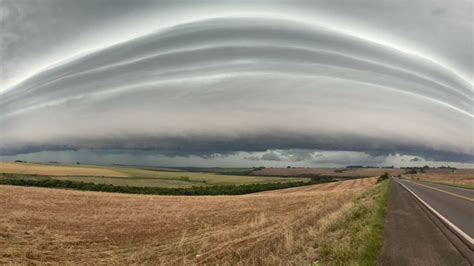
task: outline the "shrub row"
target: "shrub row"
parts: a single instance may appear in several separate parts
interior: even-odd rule
[[[386,171],[384,174],[378,177],[377,182],[378,183],[379,183],[385,180],[388,180],[390,176],[389,175]]]
[[[119,186],[108,184],[99,184],[64,180],[46,179],[42,180],[20,179],[4,179],[0,178],[0,184],[23,186],[45,187],[52,188],[62,188],[89,191],[114,192],[119,193],[144,194],[167,195],[237,195],[246,194],[270,190],[282,189],[301,186],[323,183],[332,182],[332,180],[325,180],[306,182],[267,183],[261,184],[229,185],[203,186],[194,186],[190,188],[173,188],[153,187]]]

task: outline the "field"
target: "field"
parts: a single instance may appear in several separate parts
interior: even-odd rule
[[[375,186],[376,178],[367,178],[238,196],[148,196],[38,188],[0,186],[0,204],[2,211],[0,218],[0,263],[42,263],[47,262],[55,264],[128,264],[132,263],[167,264],[240,264],[244,265],[255,264],[273,265],[290,264],[307,265],[320,257],[321,246],[332,223],[353,206],[355,199]]]
[[[27,163],[0,162],[0,173],[25,174],[47,175],[54,176],[96,176],[119,177],[128,177],[129,175],[125,173],[111,169],[95,167],[85,167],[73,166],[53,165],[39,164]]]
[[[452,185],[474,189],[474,169],[427,169],[424,173],[410,174],[405,174],[404,177],[411,179],[432,182],[445,184]]]
[[[177,180],[189,179],[191,181],[209,184],[220,184],[224,185],[229,184],[238,184],[261,183],[275,182],[292,181],[307,181],[307,178],[295,178],[291,177],[287,178],[274,177],[270,176],[250,176],[228,175],[224,175],[211,173],[195,172],[188,172],[180,171],[182,172],[155,171],[142,169],[132,168],[116,168],[117,170],[125,173],[135,177],[156,178],[164,179]]]
[[[253,175],[272,176],[290,176],[321,175],[347,177],[361,177],[380,176],[386,172],[392,175],[397,175],[406,172],[402,169],[392,168],[331,168],[266,168],[256,171],[252,172]]]
[[[308,178],[281,177],[263,176],[251,176],[225,175],[212,173],[159,170],[152,170],[128,167],[116,166],[93,166],[77,165],[79,166],[67,165],[36,164],[28,163],[14,163],[0,162],[0,177],[17,178],[42,179],[49,178],[61,180],[66,180],[88,182],[100,184],[109,184],[121,186],[137,186],[160,187],[176,187],[183,188],[195,186],[223,185],[264,183],[281,182],[308,181]],[[1,175],[4,173],[8,175]]]

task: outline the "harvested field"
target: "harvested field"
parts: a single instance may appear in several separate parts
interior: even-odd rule
[[[224,175],[212,173],[200,172],[194,172],[176,171],[172,172],[168,171],[163,171],[149,170],[134,168],[121,168],[117,167],[116,170],[127,174],[134,177],[152,178],[174,180],[179,180],[185,177],[191,181],[202,182],[213,185],[240,184],[261,183],[280,182],[303,181],[308,181],[308,179],[302,178],[295,178],[289,177],[285,178],[268,176],[253,176],[231,175]]]
[[[0,173],[23,174],[49,175],[54,176],[97,176],[120,177],[128,177],[129,175],[125,173],[106,168],[90,167],[86,167],[62,166],[26,163],[20,163],[0,162]]]
[[[386,172],[392,175],[396,175],[401,174],[406,171],[402,169],[392,168],[352,168],[354,169],[346,168],[285,168],[266,168],[256,171],[252,172],[253,175],[274,176],[293,176],[316,175],[320,175],[348,177],[357,177],[380,176]]]
[[[109,184],[121,186],[171,187],[183,188],[195,186],[226,185],[233,185],[263,183],[309,181],[309,178],[295,177],[248,176],[230,175],[223,175],[214,173],[196,172],[173,171],[151,170],[136,168],[116,166],[109,166],[79,165],[81,166],[40,164],[30,163],[22,163],[0,162],[0,178],[6,177],[3,173],[16,175],[14,176],[6,176],[9,178],[24,179],[37,179],[39,180],[47,178],[80,182],[87,182],[99,184]]]
[[[411,179],[440,183],[461,186],[461,187],[474,188],[474,169],[431,169],[424,172],[426,173],[418,173],[414,175],[410,174],[404,175],[404,177]]]
[[[52,189],[0,186],[0,207],[2,211],[0,218],[0,263],[59,263],[87,264],[108,263],[124,264],[149,262],[153,264],[217,264],[263,264],[268,265],[291,264],[306,265],[318,257],[318,242],[324,238],[325,229],[344,209],[348,209],[353,203],[353,199],[374,186],[377,178],[368,178],[239,196],[211,196],[193,197],[171,196],[144,196]]]

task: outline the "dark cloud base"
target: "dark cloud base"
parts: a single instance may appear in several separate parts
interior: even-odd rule
[[[405,155],[419,156],[432,161],[438,161],[468,163],[474,163],[474,156],[467,154],[462,154],[435,150],[428,147],[418,147],[395,142],[390,142],[384,139],[377,140],[373,138],[357,138],[353,136],[348,136],[340,139],[328,137],[308,135],[299,135],[295,133],[286,136],[278,135],[259,135],[231,140],[216,140],[220,137],[206,137],[166,138],[141,137],[134,140],[100,140],[96,139],[92,141],[77,140],[72,142],[81,143],[81,145],[73,145],[24,147],[20,150],[16,149],[10,151],[1,149],[0,155],[8,155],[25,154],[43,151],[79,150],[84,149],[92,150],[99,154],[127,153],[132,155],[135,150],[139,153],[144,151],[171,157],[184,157],[195,156],[203,158],[211,158],[217,156],[226,156],[236,154],[240,152],[264,152],[270,150],[281,150],[282,154],[288,155],[296,160],[304,160],[313,158],[312,150],[364,152],[373,157],[383,157],[396,154]],[[270,153],[264,155],[263,159],[279,160],[278,155]]]

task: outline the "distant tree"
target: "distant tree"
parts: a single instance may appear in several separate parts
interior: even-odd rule
[[[377,183],[381,182],[385,180],[389,179],[389,174],[386,172],[378,178]]]

